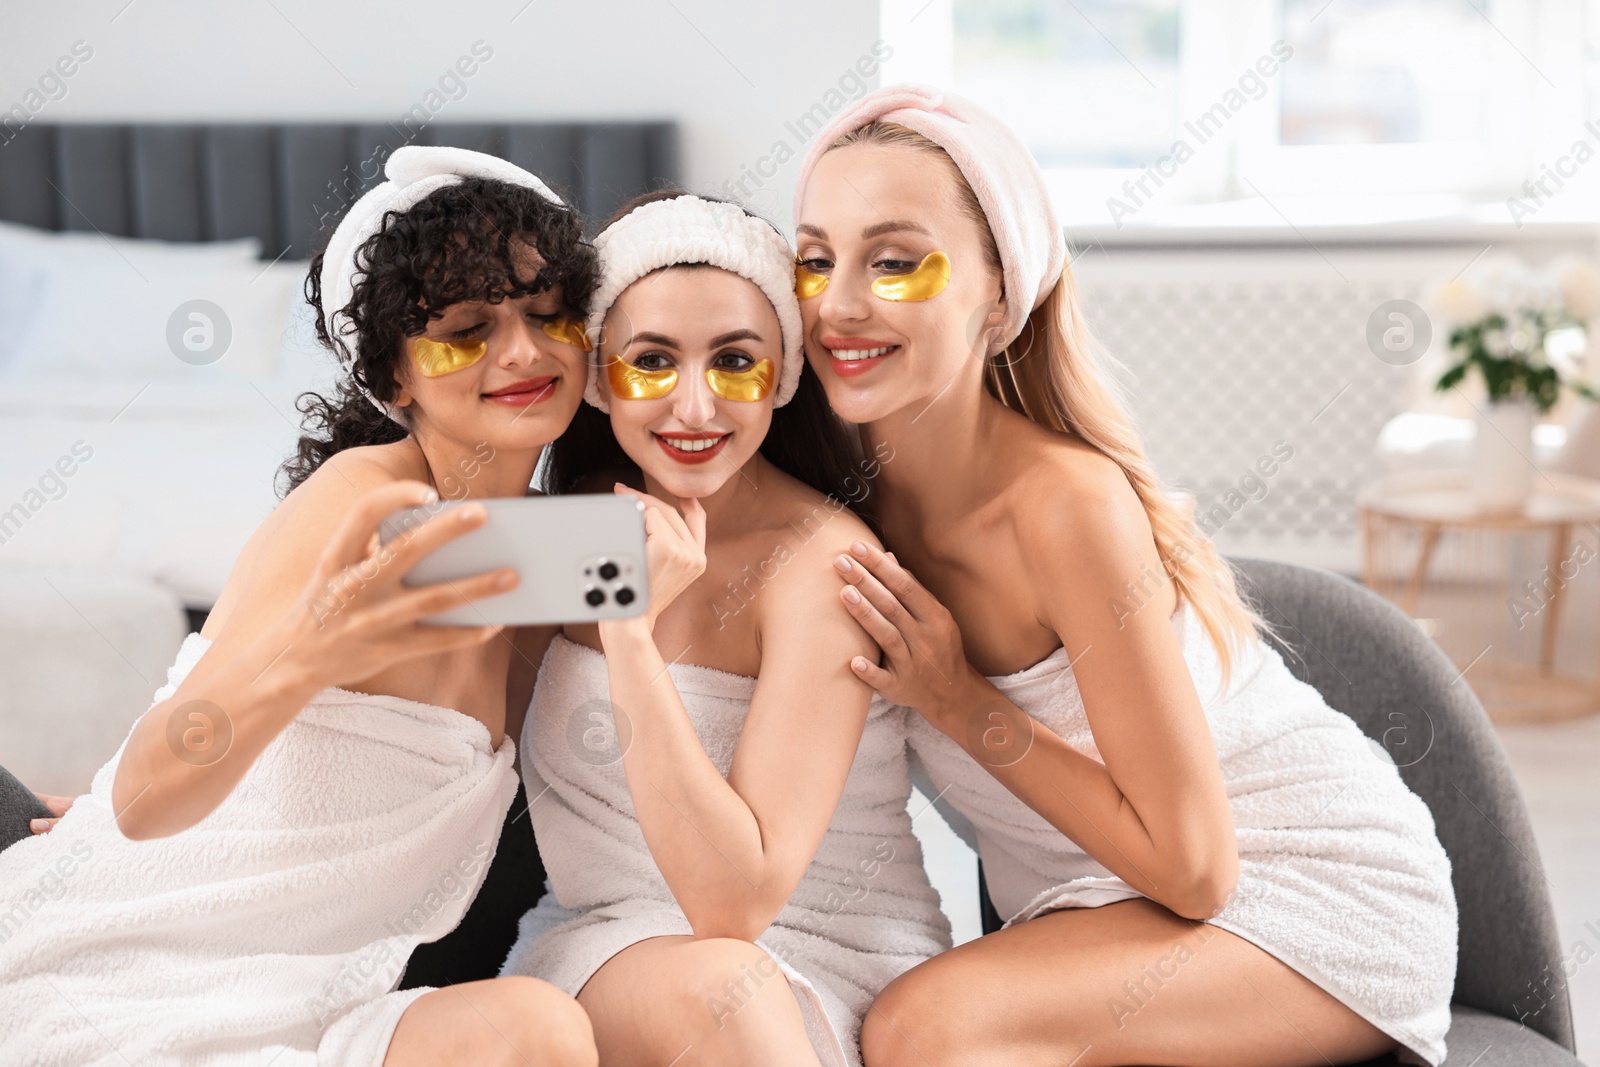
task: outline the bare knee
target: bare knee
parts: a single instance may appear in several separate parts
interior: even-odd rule
[[[930,1001],[936,984],[925,980],[920,966],[902,975],[883,990],[874,1001],[863,1021],[860,1038],[863,1061],[867,1067],[910,1067],[939,1061],[921,1049],[939,1049],[938,1007]]]
[[[764,1056],[787,1045],[802,1028],[798,1007],[778,964],[758,946],[741,940],[713,938],[684,944],[681,970],[675,969],[674,987],[679,1009],[689,1018],[698,1018],[700,1029],[711,1039],[707,1048],[714,1047],[732,1063],[762,1062]]]
[[[481,1046],[483,1058],[472,1061],[485,1067],[525,1067],[529,1063],[558,1065],[562,1067],[596,1067],[599,1059],[589,1018],[575,999],[550,984],[530,977],[509,976],[478,983],[465,995],[471,1010],[480,1016],[483,1026]]]
[[[973,976],[937,960],[917,966],[890,983],[878,996],[864,1018],[860,1040],[865,1067],[926,1067],[930,1064],[966,1064],[991,1062],[1001,1036],[995,1031],[996,1013],[987,1009],[981,989],[974,988]]]

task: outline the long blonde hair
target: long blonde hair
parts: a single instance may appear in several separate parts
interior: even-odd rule
[[[1178,595],[1192,607],[1216,649],[1221,667],[1219,692],[1226,692],[1235,658],[1258,633],[1271,633],[1271,625],[1241,597],[1232,569],[1195,525],[1193,495],[1166,488],[1146,457],[1120,386],[1107,369],[1113,358],[1092,338],[1081,311],[1069,263],[1043,303],[1032,311],[1020,336],[985,364],[985,387],[994,398],[1037,424],[1080,440],[1119,465],[1145,509],[1161,562]],[[990,266],[999,274],[1002,265],[989,221],[971,187],[947,153],[933,141],[899,124],[879,121],[841,136],[829,150],[857,143],[907,147],[938,155],[955,178],[961,209],[981,227]]]

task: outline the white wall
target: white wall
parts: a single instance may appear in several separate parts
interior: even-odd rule
[[[360,4],[345,0],[263,0],[227,5],[195,0],[67,0],[50,4],[9,5],[0,37],[0,113],[22,105],[36,121],[395,120],[428,95],[480,39],[492,54],[450,99],[436,95],[434,121],[672,119],[681,123],[684,177],[691,189],[708,190],[743,176],[751,205],[785,224],[798,157],[775,169],[774,149],[780,142],[797,156],[803,140],[784,125],[819,103],[839,105],[864,82],[852,69],[865,55],[870,62],[879,27],[877,0],[818,0],[802,7],[735,0],[456,0],[446,3],[405,0]],[[93,54],[66,79],[52,68],[81,39]]]

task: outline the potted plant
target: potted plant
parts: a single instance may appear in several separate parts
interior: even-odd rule
[[[1433,386],[1439,392],[1456,389],[1475,371],[1485,390],[1485,403],[1477,405],[1477,428],[1473,454],[1473,491],[1478,506],[1486,510],[1516,510],[1527,500],[1534,473],[1532,437],[1535,421],[1552,410],[1565,387],[1595,401],[1600,394],[1579,376],[1589,325],[1600,327],[1600,271],[1588,260],[1564,257],[1538,273],[1508,256],[1482,262],[1472,281],[1456,278],[1439,288],[1432,302],[1448,326],[1449,363]]]

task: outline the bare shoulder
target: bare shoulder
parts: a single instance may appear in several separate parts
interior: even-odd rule
[[[841,579],[831,564],[835,556],[849,553],[852,542],[860,540],[881,549],[881,543],[868,525],[839,499],[825,495],[785,475],[783,507],[774,509],[770,535],[773,564],[763,576],[771,587],[784,591],[775,600],[783,602],[782,611],[792,612],[797,604],[820,604],[829,611],[835,604]],[[840,609],[841,619],[855,625]]]
[[[830,562],[836,555],[849,552],[852,543],[859,540],[875,547],[882,547],[880,540],[860,517],[841,501],[797,483],[795,505],[783,526],[773,531],[782,538],[789,552],[800,566],[790,569],[803,574],[834,577]]]
[[[1020,550],[1059,578],[1087,579],[1096,574],[1135,572],[1158,558],[1148,512],[1120,464],[1079,440],[1051,433],[1052,440],[1041,441],[1030,452],[1030,462],[1018,473],[1005,492],[1005,503]]]
[[[868,525],[842,502],[790,478],[786,491],[790,497],[771,530],[774,549],[770,564],[762,574],[767,594],[757,598],[756,631],[759,644],[772,639],[793,651],[778,660],[779,674],[824,671],[829,678],[839,675],[855,685],[861,684],[847,669],[850,655],[875,653],[876,647],[846,610],[839,596],[843,580],[832,564],[836,556],[849,555],[852,542],[862,541],[881,549],[881,542]],[[763,675],[771,665],[763,659]]]
[[[358,499],[371,490],[406,478],[426,479],[419,463],[406,456],[405,441],[396,444],[359,447],[341,452],[327,460],[278,505],[247,542],[227,580],[203,632],[210,638],[244,605],[251,606],[250,615],[259,617],[261,608],[287,601],[302,590],[323,550]]]
[[[358,447],[333,455],[295,489],[291,491],[252,538],[246,552],[259,547],[266,557],[277,556],[314,543],[319,550],[360,497],[376,488],[403,479],[426,480],[426,471],[408,441],[394,444]]]

